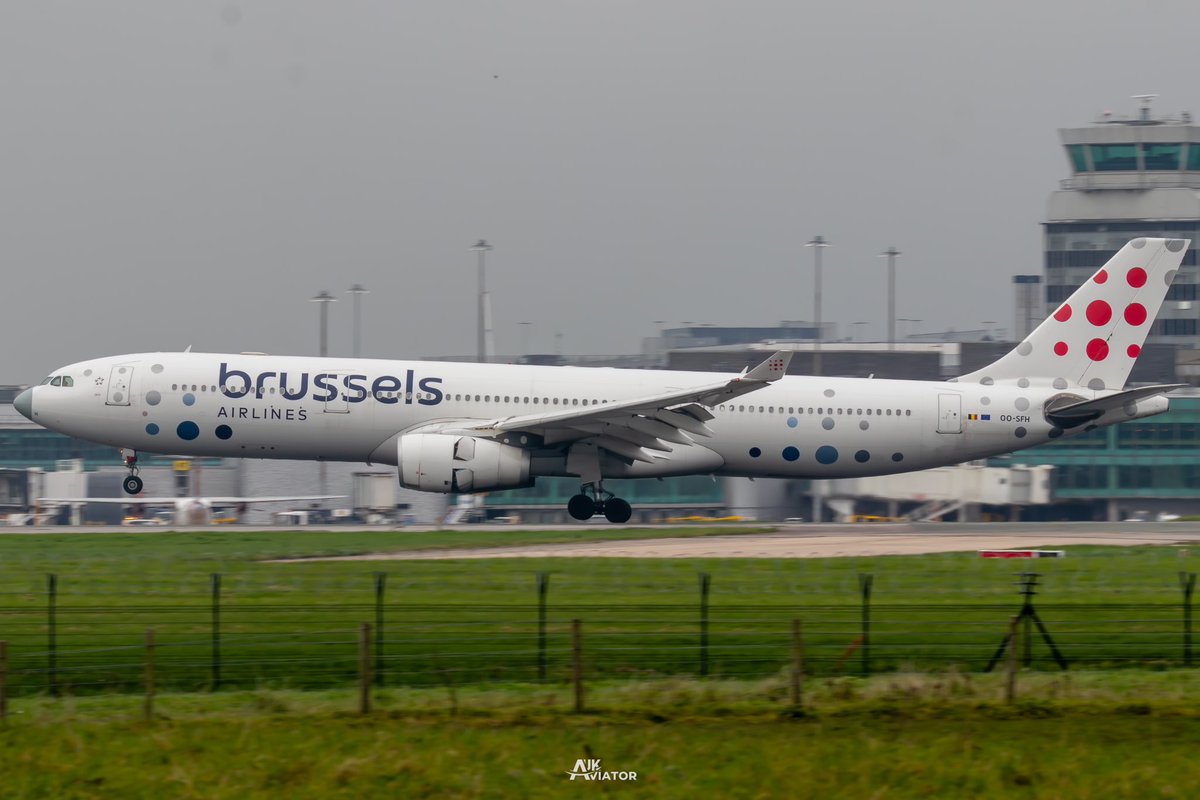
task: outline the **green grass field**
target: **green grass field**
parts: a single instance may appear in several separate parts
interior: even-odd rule
[[[300,797],[561,797],[583,792],[618,792],[641,797],[1144,798],[1192,796],[1200,779],[1194,760],[1200,729],[1194,698],[1200,683],[1196,674],[1124,672],[1021,676],[1021,698],[1012,706],[1000,702],[1000,679],[958,675],[828,679],[808,683],[806,715],[789,718],[784,682],[630,681],[593,687],[587,714],[572,714],[567,693],[518,687],[450,693],[427,689],[383,691],[371,716],[355,715],[353,692],[260,691],[160,697],[153,722],[143,720],[138,698],[116,696],[19,700],[7,725],[0,726],[4,798],[174,797],[235,798]],[[600,758],[605,769],[637,772],[637,782],[582,786],[565,775],[579,758]],[[513,695],[525,695],[520,707],[512,706]]]
[[[1019,675],[1017,704],[1003,703],[1002,676],[979,674],[1020,601],[1013,581],[1020,566],[964,554],[859,559],[737,560],[538,559],[269,563],[277,558],[664,534],[583,530],[545,533],[251,532],[22,535],[0,537],[0,638],[9,642],[10,717],[0,728],[0,797],[553,797],[603,791],[649,797],[1177,797],[1194,795],[1200,779],[1193,757],[1200,740],[1200,671],[1182,668],[1179,571],[1189,571],[1192,555],[1175,547],[1071,548],[1061,561],[1042,561],[1038,608],[1073,667],[1058,673],[1038,642],[1033,669]],[[375,710],[366,718],[354,713],[357,625],[375,620],[375,572],[385,573],[384,687],[374,690]],[[791,716],[788,673],[793,618],[804,620],[807,669],[804,715]],[[572,714],[568,629],[571,618],[583,619],[587,713]],[[637,783],[581,787],[565,777],[578,758],[599,757],[607,769],[637,771]],[[142,639],[147,626],[156,630],[157,714],[153,723],[141,719]],[[861,574],[873,575],[871,678],[858,678]],[[549,574],[547,681],[537,682],[536,574]],[[221,574],[221,691],[212,693],[210,575]],[[49,696],[47,574],[57,575],[57,697]],[[700,679],[699,573],[711,575],[708,679]]]
[[[753,678],[774,674],[790,659],[792,618],[804,620],[809,669],[818,674],[852,674],[862,669],[860,574],[873,575],[869,669],[876,671],[947,669],[980,670],[987,664],[1019,603],[1013,562],[983,560],[970,553],[857,559],[770,560],[546,559],[270,563],[270,559],[411,549],[658,536],[664,531],[581,531],[473,533],[218,531],[205,533],[69,534],[0,536],[0,637],[9,642],[11,687],[15,694],[45,691],[53,680],[71,694],[136,689],[140,678],[144,630],[155,628],[162,686],[183,691],[203,690],[213,683],[211,574],[220,574],[220,683],[225,688],[345,686],[355,679],[359,624],[376,622],[375,574],[384,573],[382,665],[387,684],[432,685],[533,681],[538,675],[536,574],[547,573],[547,679],[562,682],[568,673],[570,620],[583,619],[587,672],[593,678],[682,675]],[[1063,560],[1040,560],[1039,612],[1073,666],[1173,667],[1183,660],[1178,572],[1190,565],[1186,549],[1077,547]],[[711,575],[706,662],[701,646],[698,574]],[[47,574],[57,579],[55,656],[51,662]],[[1051,669],[1046,647],[1034,640],[1035,666]],[[730,534],[719,529],[671,530],[668,535]]]

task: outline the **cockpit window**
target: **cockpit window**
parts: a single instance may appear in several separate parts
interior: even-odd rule
[[[49,385],[52,379],[52,376],[48,376],[42,380],[39,385]]]
[[[62,387],[73,387],[74,384],[72,376],[63,376],[62,381]]]
[[[55,376],[51,381],[51,386],[61,386],[62,379],[61,376]]]

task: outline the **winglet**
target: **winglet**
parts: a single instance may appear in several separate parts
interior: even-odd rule
[[[758,382],[771,382],[783,377],[786,372],[792,356],[791,351],[778,351],[764,361],[737,379],[741,381]]]

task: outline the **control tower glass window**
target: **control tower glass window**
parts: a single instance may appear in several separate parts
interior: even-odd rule
[[[1182,149],[1182,144],[1150,144],[1144,143],[1141,145],[1144,165],[1145,170],[1165,170],[1176,171],[1180,168]]]
[[[1188,145],[1188,152],[1187,169],[1190,171],[1200,171],[1200,143],[1193,142]]]
[[[1095,171],[1137,171],[1137,163],[1136,144],[1097,145],[1090,145],[1090,151]]]
[[[1077,144],[1068,146],[1069,155],[1075,172],[1088,172],[1088,167],[1084,145]]]

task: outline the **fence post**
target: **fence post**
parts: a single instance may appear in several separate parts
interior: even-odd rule
[[[1017,656],[1019,615],[1012,615],[1009,620],[1007,639],[1007,652],[1005,698],[1007,703],[1011,704],[1015,701],[1016,691],[1016,680],[1018,660]]]
[[[7,714],[7,642],[0,639],[0,721],[4,720]]]
[[[384,683],[384,668],[383,664],[384,648],[384,600],[386,580],[386,572],[375,572],[375,681],[377,686],[382,687]]]
[[[700,573],[699,577],[700,587],[700,673],[701,677],[706,677],[709,672],[709,600],[711,577],[708,573]]]
[[[211,691],[219,690],[221,679],[220,625],[221,574],[213,573],[210,577],[211,619]]]
[[[582,713],[584,709],[583,676],[581,635],[581,619],[572,619],[572,638],[573,664],[572,677],[574,689],[574,709],[576,713]]]
[[[859,583],[862,597],[861,614],[861,672],[864,677],[870,674],[870,601],[873,582],[873,574],[859,574]]]
[[[792,647],[791,694],[793,714],[801,714],[803,707],[802,687],[804,674],[804,647],[802,633],[802,622],[797,618],[792,620]]]
[[[546,658],[546,609],[549,575],[544,572],[538,572],[537,577],[538,613],[538,639],[537,643],[538,657],[537,668],[538,680],[544,682],[546,678],[547,663]]]
[[[147,720],[152,720],[154,715],[153,709],[155,689],[155,633],[153,628],[147,628],[145,634],[145,641],[144,704],[144,714]]]
[[[363,623],[360,628],[359,645],[359,712],[364,715],[370,713],[371,705],[370,685],[371,681],[370,642],[371,624]]]
[[[48,640],[47,647],[48,669],[48,676],[51,695],[56,697],[60,694],[57,677],[57,653],[56,618],[57,578],[55,574],[48,574]]]
[[[1184,665],[1190,667],[1192,663],[1192,600],[1197,574],[1180,571],[1179,576],[1180,585],[1183,591],[1183,645]]]

